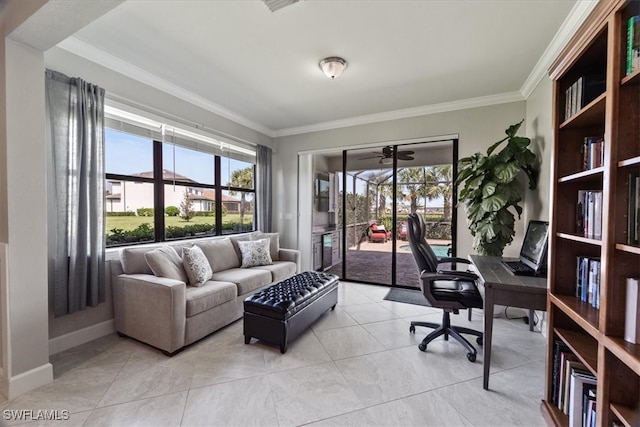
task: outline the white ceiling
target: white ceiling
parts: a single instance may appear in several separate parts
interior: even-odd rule
[[[545,57],[558,39],[558,30],[571,31],[571,17],[577,14],[576,0],[472,0],[354,1],[304,0],[272,13],[261,0],[209,1],[153,1],[129,0],[111,10],[58,46],[186,99],[196,99],[212,111],[272,136],[425,113],[434,108],[477,103],[494,103],[522,99],[546,71]],[[322,58],[336,55],[348,60],[348,68],[340,78],[332,81],[324,76],[317,64]]]

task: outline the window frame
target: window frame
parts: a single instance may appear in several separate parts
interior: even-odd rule
[[[112,248],[170,241],[177,241],[201,238],[198,236],[166,239],[165,206],[164,193],[165,185],[173,185],[175,181],[163,179],[163,142],[155,138],[149,138],[152,142],[153,164],[153,178],[129,175],[106,173],[104,177],[105,182],[111,180],[123,182],[130,182],[151,183],[153,187],[154,199],[154,214],[153,218],[154,230],[154,241],[149,241],[115,244],[104,247]],[[229,185],[222,185],[221,172],[222,159],[227,158],[216,153],[212,153],[214,157],[214,184],[191,183],[175,182],[176,185],[214,190],[215,194],[215,236],[239,234],[247,231],[223,233],[223,210],[222,191],[229,191],[253,193],[254,213],[252,224],[252,231],[255,231],[255,212],[257,208],[256,193],[256,163],[246,162],[253,165],[253,188],[234,187]],[[109,129],[131,135],[135,135],[135,133],[109,127]],[[104,213],[106,217],[107,212],[105,203]],[[191,147],[184,147],[191,150]]]

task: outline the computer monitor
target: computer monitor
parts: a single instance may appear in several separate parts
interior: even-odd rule
[[[520,261],[537,271],[546,270],[546,259],[548,243],[548,237],[549,223],[544,221],[530,220],[527,229],[520,253]]]

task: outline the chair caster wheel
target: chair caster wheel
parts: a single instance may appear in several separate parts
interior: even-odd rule
[[[478,337],[476,340],[477,344],[481,346],[483,345],[483,339],[482,337]]]
[[[475,362],[476,360],[476,354],[474,353],[469,353],[468,352],[467,357],[470,362]]]
[[[418,346],[419,350],[424,352],[425,350],[426,352],[427,345],[423,343],[420,343]]]
[[[411,333],[415,333],[415,326],[411,325],[409,329],[410,334]]]

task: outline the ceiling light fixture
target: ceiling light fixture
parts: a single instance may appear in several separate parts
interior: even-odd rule
[[[341,75],[344,70],[347,66],[347,62],[343,58],[337,57],[328,57],[320,61],[319,65],[322,70],[327,77],[333,80]]]

